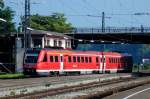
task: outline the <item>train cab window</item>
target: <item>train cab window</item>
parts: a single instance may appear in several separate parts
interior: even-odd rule
[[[90,56],[89,58],[89,62],[91,63],[92,62],[92,58]]]
[[[80,61],[80,57],[78,55],[77,60],[79,63]]]
[[[76,58],[77,57],[73,56],[73,62],[76,62]]]
[[[88,57],[85,57],[85,62],[88,63]]]
[[[47,55],[44,55],[43,62],[47,62]]]
[[[58,62],[58,56],[55,56],[55,62]]]
[[[55,61],[53,60],[53,56],[50,56],[50,62],[51,62]]]
[[[71,56],[68,56],[68,62],[71,62]]]
[[[100,62],[99,61],[99,58],[97,56],[96,58],[96,63]]]
[[[84,57],[81,57],[81,62],[84,62]]]

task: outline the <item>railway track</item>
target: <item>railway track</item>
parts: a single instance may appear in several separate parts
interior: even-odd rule
[[[82,84],[77,85],[65,86],[57,88],[49,89],[41,91],[34,92],[25,94],[16,95],[12,96],[8,96],[2,97],[0,99],[39,99],[44,97],[51,96],[55,95],[69,92],[73,92],[86,89],[100,87],[104,86],[118,83],[118,84],[122,82],[128,82],[132,80],[135,80],[135,78],[125,78],[127,79],[123,78],[125,79],[111,80],[106,82],[96,81],[84,84],[80,83]]]
[[[107,77],[112,76],[108,74],[103,74],[105,75],[88,75],[72,76],[66,76],[54,77],[50,77],[34,78],[30,78],[20,79],[4,80],[0,80],[1,85],[0,86],[0,91],[9,90],[11,89],[12,90],[24,88],[30,87],[43,86],[47,84],[59,84],[71,82],[82,81],[87,80],[91,80],[96,78]],[[117,74],[121,76],[123,75],[121,74]],[[127,75],[126,73],[125,75]],[[114,76],[116,76],[115,74]]]

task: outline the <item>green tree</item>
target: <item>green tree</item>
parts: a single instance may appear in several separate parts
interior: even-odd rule
[[[3,0],[0,0],[0,9],[4,7],[4,3]]]
[[[143,44],[142,48],[141,49],[142,54],[141,52],[142,56],[149,57],[150,55],[150,44]]]
[[[0,34],[5,33],[9,33],[15,31],[15,26],[13,22],[12,21],[14,15],[14,11],[12,11],[10,7],[5,7],[4,2],[3,0],[0,0],[0,18],[5,19],[7,22],[0,21]]]
[[[64,15],[65,14],[55,13],[53,15],[49,16],[41,16],[37,14],[36,15],[32,15],[30,19],[31,21],[30,20],[31,24],[31,28],[42,30],[49,31],[62,32],[62,33],[70,31],[72,28],[71,24],[67,22],[67,20]]]

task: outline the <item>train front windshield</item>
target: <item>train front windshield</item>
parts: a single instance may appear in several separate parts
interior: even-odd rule
[[[39,56],[26,56],[25,63],[37,63],[38,57]]]

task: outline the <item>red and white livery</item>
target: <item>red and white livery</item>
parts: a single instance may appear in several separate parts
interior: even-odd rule
[[[123,72],[131,72],[133,63],[132,62],[132,56],[128,54],[123,54],[115,52],[106,52],[88,51],[79,51],[61,50],[47,50],[43,49],[39,51],[38,54],[31,54],[33,55],[27,54],[29,56],[25,56],[24,63],[24,73],[27,74],[61,74],[74,72],[81,73],[100,73]],[[35,61],[31,61],[32,59]],[[30,59],[30,62],[29,60]]]

